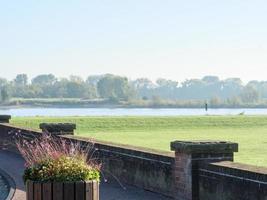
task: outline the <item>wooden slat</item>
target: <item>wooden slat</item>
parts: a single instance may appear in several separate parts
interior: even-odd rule
[[[88,200],[93,200],[93,188],[92,184],[93,186],[92,182],[86,182],[85,185],[86,189],[85,187],[86,191],[85,199]]]
[[[33,200],[33,182],[31,181],[27,181],[26,184],[27,197],[25,198],[28,200]]]
[[[63,200],[63,183],[56,182],[54,183],[53,184],[53,200]]]
[[[99,185],[97,184],[100,184],[96,181],[93,181],[93,200],[99,200]]]
[[[85,200],[85,182],[81,181],[80,182],[76,182],[75,185],[75,199],[78,200]]]
[[[42,200],[42,184],[37,182],[34,182],[33,185],[34,194],[33,197],[34,195],[33,199],[36,200]]]
[[[93,181],[83,182],[84,181],[73,183],[74,182],[58,183],[41,183],[29,181],[26,184],[27,196],[27,200],[98,200],[100,199],[99,194],[99,184],[97,181]]]
[[[50,183],[43,183],[42,186],[42,192],[43,200],[52,200],[52,184]]]
[[[63,184],[64,190],[64,200],[74,200],[75,198],[75,194],[74,190],[75,186],[74,188],[75,184],[72,182],[66,182]]]

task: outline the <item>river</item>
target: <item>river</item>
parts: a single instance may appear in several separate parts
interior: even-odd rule
[[[203,109],[181,108],[173,109],[140,108],[9,108],[5,109],[0,107],[0,114],[7,114],[13,116],[23,117],[32,116],[186,116],[209,115],[237,115],[241,114],[248,115],[267,115],[267,109],[244,108],[232,109],[209,109],[207,112]]]

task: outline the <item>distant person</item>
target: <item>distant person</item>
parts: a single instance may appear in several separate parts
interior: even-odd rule
[[[205,103],[205,110],[207,113],[208,109],[208,103]]]

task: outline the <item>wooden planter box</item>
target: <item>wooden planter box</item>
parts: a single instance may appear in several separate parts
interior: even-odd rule
[[[41,182],[27,181],[26,186],[26,188],[27,200],[99,200],[99,182],[95,181],[90,181],[86,182],[82,181],[78,182]]]

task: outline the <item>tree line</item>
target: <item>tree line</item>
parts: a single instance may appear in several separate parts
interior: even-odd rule
[[[110,74],[90,76],[85,80],[78,76],[71,76],[67,78],[58,78],[52,74],[42,74],[37,76],[30,80],[26,74],[18,74],[14,80],[8,80],[4,78],[0,78],[0,96],[1,102],[7,102],[13,98],[69,98],[92,99],[104,99],[110,102],[127,102],[135,104],[144,104],[147,102],[152,102],[155,104],[181,104],[181,102],[202,102],[206,101],[213,105],[234,105],[265,104],[267,96],[267,81],[251,81],[246,84],[242,83],[241,78],[229,78],[221,81],[217,76],[206,76],[200,79],[189,79],[181,82],[160,78],[154,82],[147,78],[139,78],[134,80],[130,80],[125,77]]]

